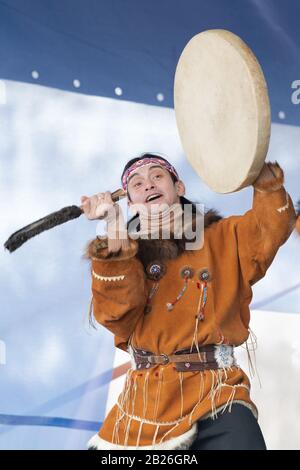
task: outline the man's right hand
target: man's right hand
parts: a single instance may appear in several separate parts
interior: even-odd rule
[[[111,197],[111,194],[108,190],[104,193],[98,193],[90,197],[84,196],[81,197],[81,205],[80,207],[83,211],[85,216],[90,220],[104,219],[108,221],[113,221],[114,218],[118,217],[119,213],[119,208],[118,204],[114,203]]]

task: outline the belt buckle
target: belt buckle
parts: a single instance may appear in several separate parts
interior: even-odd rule
[[[169,359],[168,355],[167,355],[163,353],[158,356],[162,357],[164,360],[164,362],[162,364],[164,365],[169,363]]]
[[[151,356],[148,358],[148,362],[150,362],[152,364],[160,364],[164,365],[170,362],[169,359],[168,355],[167,355],[163,353],[156,356],[157,357],[162,358],[163,360],[163,362],[157,362],[150,360],[152,359],[150,358],[154,356]]]

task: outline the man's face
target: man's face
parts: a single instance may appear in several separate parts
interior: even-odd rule
[[[127,190],[130,196],[131,201],[128,200],[128,205],[141,204],[150,211],[153,205],[165,204],[170,205],[181,202],[180,201],[179,197],[185,195],[185,187],[182,181],[178,181],[174,183],[169,172],[164,168],[156,164],[148,164],[136,169],[130,176],[128,181]]]

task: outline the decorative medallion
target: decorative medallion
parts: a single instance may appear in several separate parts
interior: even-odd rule
[[[204,268],[197,271],[197,275],[200,281],[208,282],[211,281],[212,277],[212,276],[208,268]]]
[[[180,270],[180,276],[185,279],[191,279],[194,275],[194,269],[192,267],[188,266],[183,266]]]
[[[151,261],[153,262],[149,263],[146,269],[146,272],[149,279],[157,281],[161,279],[164,275],[166,271],[166,267],[165,266],[162,262],[158,261]]]

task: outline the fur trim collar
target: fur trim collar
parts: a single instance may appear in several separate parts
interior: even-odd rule
[[[176,239],[172,238],[168,240],[163,240],[159,239],[155,240],[139,239],[137,240],[139,246],[137,255],[146,269],[149,263],[155,260],[165,261],[176,258],[182,254],[185,250],[186,242],[190,242],[193,240],[188,240],[184,237],[181,239]],[[204,217],[204,229],[216,222],[222,219],[218,212],[214,210],[209,210]]]
[[[162,240],[158,239],[151,240],[143,239],[131,240],[130,250],[128,252],[121,254],[118,252],[114,254],[107,254],[107,236],[102,236],[88,242],[85,251],[83,255],[83,259],[98,258],[101,250],[103,258],[111,259],[116,257],[124,259],[132,256],[136,253],[146,269],[147,265],[154,260],[165,260],[174,259],[182,254],[185,250],[186,242],[190,242],[193,240],[187,240],[183,237],[182,239],[176,239]],[[223,218],[216,210],[211,209],[206,212],[204,216],[204,229]]]

